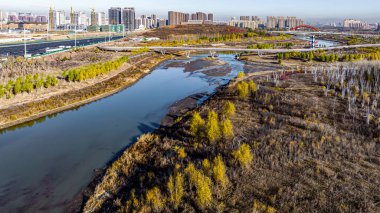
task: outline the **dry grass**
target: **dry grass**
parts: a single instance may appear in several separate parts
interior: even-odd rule
[[[206,206],[200,206],[197,202],[197,188],[190,181],[190,177],[186,176],[183,188],[184,194],[177,210],[188,212],[214,212],[218,211],[233,212],[363,212],[380,212],[380,152],[379,145],[380,131],[374,121],[367,125],[362,112],[348,113],[346,100],[325,95],[319,84],[313,83],[312,74],[294,73],[276,85],[265,76],[250,76],[259,86],[259,90],[246,99],[237,98],[235,85],[225,88],[199,108],[200,114],[205,120],[210,109],[222,114],[226,100],[235,104],[236,112],[231,118],[234,129],[234,139],[219,138],[215,143],[209,143],[203,136],[194,137],[190,131],[190,116],[186,116],[172,127],[161,128],[156,134],[140,140],[123,154],[110,168],[83,209],[86,212],[114,212],[134,209],[138,211],[153,212],[154,208],[146,200],[145,195],[151,188],[158,187],[164,197],[168,197],[169,193],[166,184],[171,176],[176,173],[184,173],[185,168],[191,163],[195,165],[197,171],[212,179],[212,203]],[[205,158],[210,162],[219,154],[225,163],[228,185],[224,187],[218,185],[211,172],[201,165]],[[253,157],[251,163],[242,167],[232,154],[243,144],[247,144]],[[175,147],[185,148],[186,157],[182,158],[178,157]],[[174,207],[168,202],[161,212],[174,212]],[[380,117],[380,112],[378,108],[372,112],[376,118]],[[127,161],[125,156],[130,156]]]

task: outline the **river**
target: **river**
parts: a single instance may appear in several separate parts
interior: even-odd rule
[[[132,86],[116,94],[78,108],[47,117],[37,122],[4,131],[0,135],[0,212],[62,212],[67,204],[90,182],[95,169],[103,167],[129,145],[134,142],[139,135],[156,129],[172,104],[188,96],[202,92],[213,93],[218,86],[225,84],[232,78],[236,76],[238,71],[243,70],[243,63],[235,60],[232,55],[220,55],[220,60],[227,62],[232,69],[227,75],[216,77],[208,76],[200,72],[184,72],[184,67],[165,67],[170,61],[165,62]],[[206,56],[197,56],[188,60],[195,60]]]
[[[327,40],[320,39],[316,38],[315,40],[316,42],[316,46],[319,47],[329,47],[338,46],[339,44],[338,42]],[[298,39],[311,42],[312,41],[311,37],[307,36],[298,36],[295,38],[299,38]]]

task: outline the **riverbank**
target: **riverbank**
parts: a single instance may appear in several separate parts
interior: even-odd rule
[[[282,73],[279,79],[272,73],[260,72],[238,79],[221,89],[201,106],[186,114],[172,126],[163,127],[151,134],[142,135],[137,142],[123,152],[121,156],[108,167],[103,178],[97,178],[89,197],[84,196],[83,212],[119,211],[130,212],[134,211],[155,212],[183,211],[188,212],[242,211],[273,212],[278,210],[285,211],[322,211],[361,210],[367,212],[376,212],[380,209],[376,204],[376,200],[379,195],[376,189],[380,177],[379,150],[377,146],[379,131],[374,123],[366,124],[361,109],[355,113],[347,114],[347,99],[338,99],[333,95],[326,95],[319,83],[313,81],[313,74],[301,72]],[[248,94],[239,88],[245,87],[243,82],[247,82]],[[372,115],[377,118],[380,114],[378,108]],[[211,127],[216,129],[220,121],[221,125],[219,130],[209,131]],[[216,120],[211,121],[213,112],[217,114]],[[196,111],[201,118],[192,116]],[[253,80],[256,84],[251,84],[249,80]],[[229,120],[231,126],[225,124]]]
[[[87,81],[81,84],[83,86],[77,86],[70,89],[59,90],[46,97],[40,98],[34,98],[20,104],[9,106],[0,110],[0,117],[2,117],[0,124],[0,130],[21,124],[49,115],[83,105],[111,95],[120,91],[131,85],[151,71],[157,65],[171,57],[172,56],[164,56],[156,54],[150,55],[143,54],[139,57],[136,57],[118,70],[94,80]]]

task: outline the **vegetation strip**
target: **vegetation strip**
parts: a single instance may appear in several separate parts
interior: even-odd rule
[[[23,118],[18,118],[17,114],[18,113],[14,114],[14,110],[8,110],[12,113],[7,113],[11,119],[7,122],[0,125],[0,130],[42,117],[79,106],[106,97],[115,93],[129,86],[137,80],[148,73],[141,70],[146,68],[150,71],[152,67],[168,58],[160,56],[157,58],[154,55],[153,57],[157,59],[153,63],[146,64],[140,68],[140,71],[134,71],[129,69],[124,71],[113,77],[104,81],[88,87],[84,89],[83,88],[77,91],[71,91],[64,94],[49,98],[45,100],[38,101],[45,107],[49,107],[44,110],[36,114],[33,113],[21,116]],[[40,109],[40,106],[34,106],[33,103],[28,103],[21,106],[21,108],[27,108],[20,111],[20,113],[24,114],[28,112],[28,108],[32,109],[35,108]],[[147,58],[137,62],[134,66],[143,62],[149,58]],[[9,109],[5,109],[0,111],[5,111]],[[67,101],[72,103],[66,104]],[[78,93],[78,96],[73,94]],[[110,82],[109,86],[107,82]],[[92,92],[92,88],[94,89]],[[112,82],[115,84],[110,83]]]

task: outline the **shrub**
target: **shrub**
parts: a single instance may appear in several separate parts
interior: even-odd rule
[[[204,172],[209,175],[211,174],[211,165],[209,160],[208,159],[204,159],[202,162],[202,167]]]
[[[223,188],[227,186],[228,182],[228,178],[226,172],[226,168],[222,158],[219,154],[218,156],[214,158],[213,163],[214,163],[213,170],[213,177],[218,184],[223,187]]]
[[[248,83],[249,87],[249,90],[254,93],[258,92],[257,91],[257,87],[256,83],[254,83],[251,79]]]
[[[237,78],[241,78],[245,77],[245,73],[241,71],[241,72],[238,73]]]
[[[152,207],[156,212],[158,212],[163,208],[164,204],[160,190],[158,187],[154,187],[154,188],[149,190],[146,194],[146,200]]]
[[[233,126],[230,120],[228,119],[226,119],[221,122],[221,129],[222,133],[225,138],[229,138],[233,137],[234,133],[233,130]]]
[[[43,77],[39,77],[36,79],[35,88],[38,89],[42,88],[42,87],[44,83]]]
[[[226,117],[230,117],[234,115],[236,110],[235,107],[235,106],[232,102],[228,101],[227,101],[224,106],[223,108],[223,112]]]
[[[198,112],[194,112],[193,115],[190,125],[190,130],[192,134],[192,135],[196,136],[200,134],[201,131],[204,126],[205,122],[202,118]]]
[[[248,168],[252,162],[253,161],[253,157],[251,153],[250,147],[249,145],[244,143],[244,144],[241,145],[238,150],[232,152],[232,155],[236,161],[237,160],[240,164],[240,165],[246,168]]]
[[[185,170],[186,173],[189,177],[190,183],[195,186],[196,190],[196,195],[197,204],[202,208],[204,208],[210,205],[212,201],[212,182],[210,178],[204,175],[202,171],[196,169],[192,163],[191,162]]]
[[[149,47],[140,47],[142,48],[134,49],[133,48],[132,53],[137,54],[141,54],[149,51]]]
[[[181,148],[177,148],[177,155],[180,156],[178,157],[182,159],[186,158],[187,155],[184,148],[182,146]]]
[[[5,86],[5,87],[1,85],[3,89],[2,91],[3,95],[7,94],[7,98],[12,98],[14,94],[15,95],[25,92],[31,93],[34,89],[38,89],[44,86],[47,88],[51,86],[54,86],[58,84],[58,80],[56,77],[52,76],[48,76],[45,82],[43,75],[36,74],[34,75],[27,75],[24,77],[18,77],[15,81],[9,80]]]
[[[167,185],[169,193],[169,200],[175,208],[176,209],[177,209],[181,201],[184,194],[184,178],[182,174],[183,173],[178,172],[175,176],[176,177],[170,176],[170,177]]]
[[[244,82],[241,82],[237,85],[236,90],[239,98],[242,99],[246,99],[248,97],[249,91],[249,86],[246,82],[242,81]]]
[[[20,93],[21,91],[21,78],[17,78],[13,87],[13,93],[16,95]]]
[[[29,74],[28,77],[27,75],[25,79],[23,79],[23,80],[21,88],[22,92],[27,92],[29,93],[33,91],[34,87],[34,83],[31,76]]]
[[[220,129],[218,123],[218,114],[214,111],[209,111],[208,116],[207,127],[206,132],[207,137],[210,142],[215,142],[220,136]]]
[[[3,85],[0,85],[0,98],[2,98],[5,94],[5,89]]]

